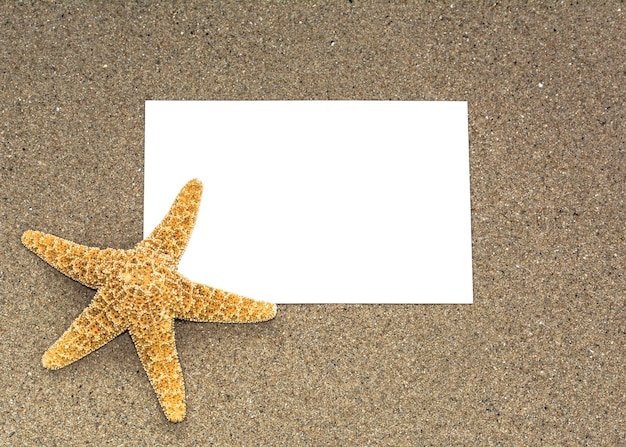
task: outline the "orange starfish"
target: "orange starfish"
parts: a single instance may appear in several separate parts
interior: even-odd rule
[[[183,421],[186,413],[184,383],[176,349],[173,322],[175,318],[201,322],[221,322],[238,323],[268,321],[276,315],[276,305],[246,298],[191,281],[177,272],[177,267],[188,242],[196,220],[202,189],[201,181],[192,180],[182,189],[165,218],[148,237],[129,250],[105,249],[84,246],[55,236],[34,231],[26,231],[22,237],[22,242],[50,265],[69,277],[98,291],[91,303],[74,321],[64,334],[47,350],[42,359],[43,366],[50,369],[58,369],[72,363],[99,348],[126,330],[130,333],[140,359],[167,418],[173,422]]]

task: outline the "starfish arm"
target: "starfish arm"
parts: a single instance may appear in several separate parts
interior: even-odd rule
[[[58,369],[74,362],[94,351],[122,333],[127,327],[126,319],[121,316],[111,305],[111,298],[102,290],[97,292],[91,303],[73,322],[63,335],[47,350],[42,359],[43,366],[49,369]]]
[[[192,232],[196,220],[202,192],[202,184],[199,180],[195,179],[187,183],[179,193],[175,201],[167,214],[161,222],[152,232],[148,238],[138,244],[138,248],[141,247],[154,251],[160,252],[174,258],[176,264],[179,262],[185,250]]]
[[[227,292],[202,284],[193,282],[182,276],[181,281],[180,296],[175,311],[175,318],[201,322],[247,323],[268,321],[276,316],[276,305],[268,302],[258,301]]]
[[[137,350],[140,360],[157,395],[160,404],[168,420],[172,422],[179,422],[184,419],[186,411],[184,382],[181,368],[179,362],[175,342],[173,323],[173,319],[161,319],[146,325],[132,326],[129,331]]]
[[[52,235],[37,231],[26,231],[22,237],[23,244],[53,267],[69,277],[91,288],[97,288],[104,285],[105,275],[102,270],[102,265],[114,250],[110,249],[102,250],[98,248],[81,245]]]

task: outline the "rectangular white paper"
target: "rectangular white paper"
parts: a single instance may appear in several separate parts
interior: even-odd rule
[[[178,270],[190,279],[256,299],[280,303],[473,303],[468,130],[467,102],[364,101],[146,101],[144,236],[149,234],[166,213],[182,186],[192,178],[199,178],[205,186],[195,230]]]

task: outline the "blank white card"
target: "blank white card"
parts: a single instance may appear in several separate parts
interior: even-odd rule
[[[190,279],[256,299],[280,303],[473,303],[472,259],[467,102],[360,101],[146,101],[144,236],[149,234],[167,212],[177,194],[186,182],[196,177],[204,183],[204,192],[195,229],[178,270]]]

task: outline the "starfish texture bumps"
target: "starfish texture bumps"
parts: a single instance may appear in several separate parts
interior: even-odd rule
[[[181,190],[167,215],[148,237],[129,250],[88,247],[51,235],[35,231],[26,231],[21,238],[24,245],[65,275],[98,291],[89,306],[76,318],[64,334],[47,350],[42,359],[43,366],[50,369],[59,369],[91,353],[128,329],[143,366],[156,393],[166,417],[174,423],[184,419],[186,413],[184,383],[175,343],[173,322],[174,318],[200,322],[245,323],[267,321],[276,315],[276,304],[253,300],[191,281],[177,271],[178,264],[186,247],[196,220],[202,189],[201,181],[192,180]]]

